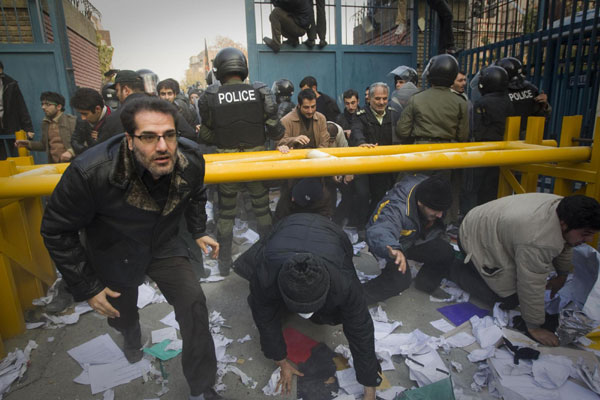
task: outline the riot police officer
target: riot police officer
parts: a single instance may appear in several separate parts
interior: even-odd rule
[[[505,69],[508,75],[508,96],[514,107],[514,112],[513,116],[521,116],[521,139],[524,139],[527,123],[527,117],[532,116],[550,116],[551,108],[547,100],[547,95],[542,92],[533,84],[524,78],[522,62],[518,59],[513,57],[507,57],[497,61],[497,65]]]
[[[499,141],[503,140],[506,118],[514,114],[513,104],[508,97],[508,86],[509,82],[508,75],[504,69],[498,66],[493,65],[487,67],[480,71],[478,87],[482,96],[474,102],[473,123],[472,133],[475,141]],[[461,215],[465,215],[472,208],[497,198],[499,171],[499,167],[488,167],[484,168],[473,168],[464,170],[463,179],[463,190],[460,202]]]
[[[274,82],[272,87],[272,91],[276,98],[276,101],[278,105],[278,118],[280,119],[286,115],[295,108],[295,104],[291,100],[292,96],[294,92],[294,84],[289,80],[284,78],[278,80]]]
[[[106,83],[102,88],[102,95],[105,105],[107,106],[113,111],[117,109],[119,105],[119,101],[116,94],[116,90],[113,88],[111,83]]]
[[[396,90],[401,89],[403,85],[410,82],[417,87],[418,81],[418,75],[416,70],[410,67],[405,65],[401,65],[391,71],[388,75],[392,75],[394,78],[394,85]]]
[[[216,144],[218,153],[253,151],[260,151],[265,149],[266,138],[277,140],[283,135],[283,128],[277,116],[278,107],[274,96],[267,86],[261,82],[247,84],[243,82],[248,75],[247,59],[239,49],[228,47],[219,51],[213,62],[213,69],[216,77],[223,85],[210,85],[199,100],[199,109],[203,122],[199,136],[208,143]],[[219,202],[219,209],[217,225],[217,239],[220,244],[219,261],[219,269],[222,275],[228,275],[232,263],[231,254],[233,224],[236,213],[237,195],[245,185],[250,195],[253,209],[258,225],[258,233],[263,237],[271,227],[271,216],[269,206],[268,188],[261,182],[218,184]]]

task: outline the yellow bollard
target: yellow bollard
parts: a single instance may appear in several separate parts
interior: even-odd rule
[[[26,140],[28,139],[25,131],[21,130],[16,132],[15,133],[16,140]],[[28,149],[23,147],[19,147],[18,149],[18,153],[19,157],[24,157],[29,156],[29,151]]]

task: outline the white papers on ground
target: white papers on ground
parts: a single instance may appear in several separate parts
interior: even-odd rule
[[[252,389],[255,389],[258,383],[253,379],[240,370],[238,367],[231,365],[227,365],[222,369],[223,373],[225,373],[229,372],[233,373],[239,377],[244,385]]]
[[[0,363],[0,400],[4,394],[9,390],[12,383],[16,380],[21,379],[27,370],[31,352],[32,350],[37,348],[38,346],[36,342],[30,339],[24,350],[16,349],[8,354]]]
[[[81,384],[90,384],[92,394],[103,392],[116,386],[127,383],[141,376],[151,370],[151,364],[149,360],[144,359],[134,364],[130,364],[125,357],[123,353],[108,334],[104,334],[93,339],[66,352],[78,362],[83,369],[82,374],[75,378],[74,381]]]
[[[466,332],[460,332],[446,339],[447,343],[454,347],[458,347],[462,348],[468,346],[472,344],[476,341],[475,337]]]
[[[500,309],[500,303],[495,303],[493,310],[493,319],[496,325],[500,327],[512,327],[513,325],[512,321],[514,317],[522,314],[518,311],[514,310],[508,310],[508,311]]]
[[[413,355],[405,359],[405,363],[409,368],[410,371],[409,376],[411,380],[415,380],[420,388],[422,387],[446,378],[450,375],[449,371],[437,351],[433,350],[425,354]]]
[[[433,327],[445,333],[446,333],[456,328],[455,327],[455,326],[450,323],[446,320],[442,318],[442,319],[437,320],[429,322]]]
[[[495,354],[496,349],[494,346],[490,346],[485,348],[476,349],[469,353],[467,357],[469,361],[473,362],[477,362],[485,360],[491,357]]]
[[[393,355],[397,354],[408,355],[426,353],[437,348],[434,338],[433,338],[417,329],[412,332],[404,334],[400,333],[396,334],[391,334],[375,342],[375,346],[376,352],[382,351],[386,351]]]
[[[353,253],[354,255],[358,255],[361,251],[362,249],[366,248],[367,245],[365,241],[363,241],[353,244]]]
[[[172,311],[159,321],[166,325],[173,327],[178,330],[179,330],[179,325],[175,318],[175,314],[174,311]]]
[[[382,391],[377,391],[376,393],[378,398],[380,398],[384,400],[394,400],[398,394],[399,395],[402,392],[406,390],[404,387],[400,386],[392,386],[392,387],[386,390]]]
[[[243,343],[247,341],[250,341],[251,340],[251,336],[248,334],[242,338],[236,340],[238,341],[236,342]]]
[[[364,387],[356,379],[356,372],[354,368],[349,368],[344,370],[336,371],[336,375],[340,388],[344,390],[347,394],[355,396],[361,396],[364,391]]]
[[[138,288],[138,297],[137,306],[140,310],[150,304],[166,302],[166,300],[162,294],[161,294],[148,283],[142,283]]]
[[[173,340],[177,340],[177,332],[175,328],[173,327],[168,327],[161,329],[152,331],[151,333],[152,341],[153,344],[162,342],[166,339],[173,341]]]
[[[433,302],[458,302],[456,303],[469,302],[470,294],[461,289],[458,285],[451,281],[443,279],[439,287],[450,295],[450,297],[446,299],[442,299],[434,297],[430,295],[429,299]]]
[[[473,334],[477,340],[482,349],[494,345],[502,338],[502,330],[498,326],[494,324],[494,321],[492,317],[487,316],[483,318],[479,318],[478,316],[473,316],[470,320],[473,330]]]
[[[248,227],[248,223],[239,219],[235,219],[233,230],[233,240],[238,244],[253,244],[260,239],[259,234]]]
[[[279,382],[280,378],[281,369],[278,367],[272,374],[269,380],[266,385],[262,388],[263,393],[268,396],[273,396],[281,394],[281,387],[277,388],[277,383]]]

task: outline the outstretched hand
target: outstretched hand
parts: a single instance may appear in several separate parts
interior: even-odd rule
[[[117,292],[113,291],[106,286],[104,289],[93,297],[87,300],[87,301],[91,308],[100,314],[108,317],[109,318],[116,318],[120,317],[119,311],[114,308],[110,303],[106,297],[109,296],[115,298],[119,297],[121,294]]]
[[[406,271],[407,265],[405,256],[401,250],[390,248],[392,247],[388,245],[386,247],[388,251],[389,255],[393,260],[395,264],[399,266],[398,270],[402,272],[404,274]]]
[[[295,375],[300,376],[304,376],[304,374],[297,370],[287,359],[283,359],[283,360],[275,362],[281,369],[279,382],[277,383],[276,390],[277,392],[281,387],[281,394],[283,395],[291,393],[293,376]]]
[[[197,244],[205,255],[209,255],[209,245],[212,250],[210,253],[211,258],[216,259],[218,256],[220,247],[218,242],[211,237],[207,235],[201,237],[196,239]]]

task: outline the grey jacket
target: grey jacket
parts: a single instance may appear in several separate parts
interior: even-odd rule
[[[528,193],[505,197],[473,208],[464,218],[459,231],[461,245],[467,255],[465,262],[472,261],[482,277],[490,288],[502,298],[517,293],[523,318],[530,328],[543,324],[545,319],[544,296],[547,276],[555,270],[558,274],[567,274],[571,269],[572,247],[565,242],[556,210],[558,204],[562,197],[552,194],[540,193]]]

